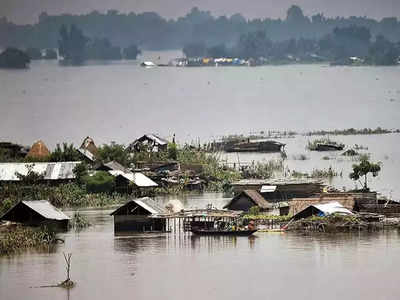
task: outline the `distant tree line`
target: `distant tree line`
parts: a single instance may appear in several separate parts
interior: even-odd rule
[[[361,64],[382,65],[393,65],[398,63],[400,58],[400,43],[395,43],[381,35],[376,36],[374,40],[369,29],[361,26],[352,25],[347,27],[337,28],[319,39],[307,39],[303,38],[280,41],[273,41],[267,35],[265,31],[258,31],[242,34],[236,44],[229,48],[224,44],[207,47],[205,42],[197,42],[188,44],[183,47],[183,51],[186,56],[190,58],[197,57],[209,57],[213,58],[224,57],[236,57],[246,59],[262,59],[264,63],[270,61],[271,63],[292,61],[297,62],[330,61],[339,64],[352,64],[353,60],[357,61]]]
[[[98,60],[118,60],[123,58],[130,59],[136,59],[137,55],[141,53],[141,52],[136,45],[132,45],[122,50],[117,46],[113,46],[107,38],[95,38],[91,39],[84,35],[81,29],[74,25],[69,26],[62,25],[59,32],[60,36],[58,43],[59,54],[67,61],[74,63],[80,63],[87,59]]]
[[[396,42],[400,40],[400,21],[394,17],[384,18],[380,21],[365,17],[344,17],[329,18],[320,13],[312,16],[305,16],[299,6],[293,6],[288,9],[286,19],[259,18],[248,20],[240,14],[235,14],[229,17],[225,16],[214,16],[208,11],[204,11],[194,8],[186,15],[175,19],[168,20],[153,12],[146,12],[138,14],[133,12],[126,14],[111,9],[106,13],[101,13],[94,11],[88,14],[76,15],[67,14],[51,16],[44,12],[40,14],[38,23],[31,25],[16,25],[4,18],[0,18],[0,47],[4,48],[10,46],[21,48],[57,48],[59,29],[63,24],[70,25],[74,24],[84,32],[90,38],[107,38],[111,44],[127,47],[134,43],[144,49],[180,49],[185,45],[203,40],[209,47],[224,44],[230,47],[237,43],[241,35],[253,32],[264,31],[273,42],[287,41],[293,39],[319,39],[330,33],[336,28],[348,27],[352,25],[366,27],[373,37],[380,35],[385,36],[389,41]]]

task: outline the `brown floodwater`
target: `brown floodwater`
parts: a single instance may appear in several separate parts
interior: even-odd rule
[[[139,234],[131,236],[115,237],[113,230],[113,219],[108,215],[113,210],[81,210],[94,225],[78,233],[71,231],[62,235],[66,242],[48,251],[30,251],[13,256],[0,258],[0,300],[29,299],[74,299],[78,300],[91,299],[173,299],[177,300],[190,299],[329,299],[400,299],[400,289],[398,281],[400,262],[400,232],[396,230],[374,233],[360,233],[333,235],[307,235],[291,233],[257,233],[251,237],[198,237],[189,235],[159,234]],[[70,291],[59,288],[34,288],[38,286],[54,284],[65,279],[65,267],[62,252],[72,252],[71,278],[78,284]],[[212,195],[195,198],[198,204],[206,202]],[[214,195],[213,203],[222,205],[226,200]]]

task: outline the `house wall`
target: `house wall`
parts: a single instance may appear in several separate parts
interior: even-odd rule
[[[114,231],[130,231],[135,232],[158,231],[165,231],[165,219],[158,219],[150,218],[144,215],[114,215]]]

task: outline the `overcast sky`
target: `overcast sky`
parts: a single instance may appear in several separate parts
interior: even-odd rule
[[[6,16],[8,19],[20,24],[33,23],[37,22],[39,13],[45,11],[49,14],[74,13],[73,14],[89,12],[93,10],[104,12],[110,9],[116,9],[122,12],[135,12],[154,11],[165,17],[172,18],[186,14],[192,7],[196,6],[204,10],[210,10],[214,15],[231,14],[239,12],[248,18],[261,17],[259,18],[270,17],[275,18],[284,17],[288,7],[293,4],[297,4],[302,7],[305,14],[311,15],[322,11],[326,16],[366,16],[380,19],[387,16],[393,16],[400,17],[400,0],[299,0],[295,1],[291,0],[0,0],[0,16]]]

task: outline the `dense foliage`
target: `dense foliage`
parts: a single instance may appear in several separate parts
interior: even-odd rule
[[[370,172],[374,177],[378,176],[378,174],[381,170],[381,165],[380,163],[376,163],[370,162],[368,156],[361,156],[360,159],[360,163],[358,164],[354,164],[353,167],[353,172],[350,173],[349,176],[352,180],[358,180],[362,177],[364,177],[363,189],[368,191],[367,180],[367,176]]]
[[[87,14],[73,15],[69,14],[55,15],[48,15],[45,11],[40,15],[38,23],[31,25],[16,25],[4,18],[0,19],[0,46],[11,46],[23,48],[33,47],[40,48],[57,48],[58,29],[64,24],[69,25],[74,24],[83,30],[88,37],[93,38],[97,37],[108,38],[112,44],[125,47],[140,41],[140,46],[147,49],[176,49],[188,44],[200,41],[211,47],[222,43],[228,46],[236,43],[241,35],[251,32],[265,31],[270,39],[274,41],[287,41],[293,39],[318,39],[332,32],[336,27],[340,28],[352,25],[363,26],[369,29],[373,36],[382,34],[393,42],[397,42],[400,35],[400,21],[394,17],[390,17],[377,20],[365,17],[341,17],[329,18],[320,13],[310,16],[305,16],[299,6],[293,6],[288,9],[286,18],[280,19],[273,19],[269,18],[248,20],[238,13],[229,17],[225,16],[214,16],[208,11],[204,11],[194,8],[184,16],[174,19],[168,20],[153,12],[135,13],[122,13],[115,10],[110,10],[105,13],[94,11]]]
[[[0,68],[7,68],[22,69],[27,68],[29,63],[30,63],[30,57],[24,52],[15,48],[8,48],[0,54]]]

